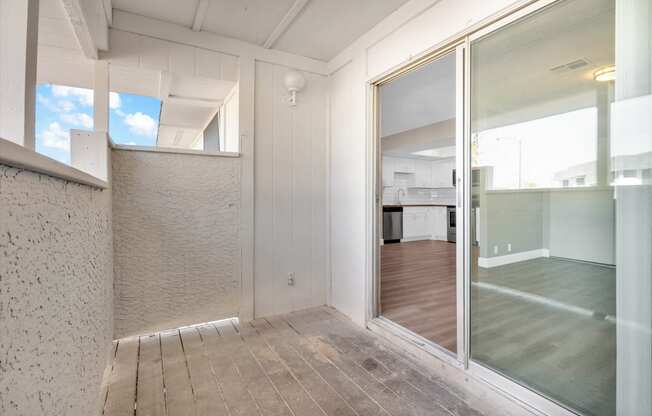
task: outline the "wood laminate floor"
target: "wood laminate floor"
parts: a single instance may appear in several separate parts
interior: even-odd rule
[[[357,326],[337,312],[327,307],[321,307],[276,317],[262,319],[240,326],[231,321],[209,324],[116,341],[115,357],[104,395],[103,414],[107,416],[238,416],[319,416],[473,416],[492,415],[511,416],[524,415],[525,411],[483,387],[471,391],[468,381],[461,381],[453,387],[442,377],[451,377],[449,372],[460,370],[441,366],[426,368],[404,355],[378,336]]]
[[[616,409],[616,268],[558,258],[539,258],[491,268],[480,268],[472,278],[471,295],[471,355],[472,359],[585,415],[606,416],[615,415]],[[417,241],[405,243],[383,245],[381,253],[381,312],[384,317],[450,350],[455,351],[456,320],[455,307],[455,245],[437,241]]]
[[[540,258],[487,269],[480,268],[473,278],[471,289],[471,357],[511,378],[548,396],[585,415],[610,416],[616,413],[616,268],[558,258]]]
[[[456,351],[456,244],[440,241],[426,240],[383,245],[381,249],[381,314],[386,318],[451,351]]]

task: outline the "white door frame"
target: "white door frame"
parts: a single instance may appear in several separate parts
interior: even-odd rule
[[[538,415],[577,416],[573,412],[538,393],[470,359],[470,322],[471,240],[470,220],[471,210],[471,151],[470,98],[471,72],[470,68],[471,42],[480,38],[517,20],[561,0],[523,0],[435,46],[409,62],[391,69],[367,82],[367,187],[368,251],[372,257],[368,263],[366,285],[367,300],[366,319],[369,327],[378,326],[465,372],[468,376],[487,383],[494,389]],[[457,49],[457,84],[456,115],[456,170],[464,174],[457,176],[457,306],[457,354],[452,354],[397,325],[379,316],[380,284],[380,244],[382,209],[382,156],[378,131],[378,107],[377,90],[379,85],[404,74],[414,68],[425,64]],[[459,91],[460,85],[463,89],[461,104]]]

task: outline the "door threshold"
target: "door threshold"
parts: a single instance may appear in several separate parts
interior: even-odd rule
[[[460,369],[464,368],[463,362],[458,359],[455,353],[450,351],[406,328],[384,317],[380,316],[367,322],[367,328],[373,332],[375,332],[384,337],[390,339],[401,346],[411,346],[410,353],[421,359],[420,355],[425,354],[431,358],[435,358],[448,364]]]

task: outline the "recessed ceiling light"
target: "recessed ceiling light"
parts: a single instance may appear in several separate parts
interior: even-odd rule
[[[607,66],[600,69],[594,72],[594,80],[600,82],[604,82],[615,81],[616,77],[616,70],[615,66],[611,65],[612,66]]]
[[[412,155],[429,157],[444,158],[451,157],[455,156],[456,150],[455,146],[450,146],[448,147],[436,148],[419,151],[415,152],[412,152]]]

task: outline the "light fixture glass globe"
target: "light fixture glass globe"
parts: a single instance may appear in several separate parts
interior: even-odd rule
[[[284,79],[284,83],[289,92],[296,91],[300,91],[305,85],[305,79],[301,73],[297,71],[291,70],[285,74]]]

